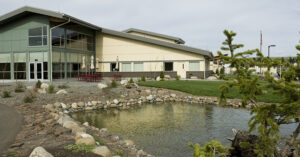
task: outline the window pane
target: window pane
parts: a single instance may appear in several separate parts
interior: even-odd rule
[[[164,68],[165,66],[165,71],[173,71],[173,62],[165,62],[164,66],[165,64]]]
[[[47,33],[47,26],[44,26],[43,29],[43,35],[45,35],[46,37]]]
[[[0,72],[3,71],[10,71],[10,63],[0,63]]]
[[[26,79],[26,72],[15,72],[14,74],[14,78],[17,79]]]
[[[29,36],[41,36],[42,34],[42,27],[38,27],[38,28],[29,29]]]
[[[60,47],[61,45],[61,38],[56,37],[52,37],[52,46]]]
[[[117,71],[119,71],[119,67],[117,67],[116,63],[111,63],[111,70],[112,72]]]
[[[55,37],[59,37],[64,38],[64,29],[59,27],[52,30],[52,36]]]
[[[48,71],[48,62],[43,62],[43,67],[44,71]]]
[[[47,45],[47,36],[43,36],[43,45]]]
[[[200,71],[200,62],[198,61],[193,61],[189,62],[189,71]]]
[[[26,63],[15,63],[14,66],[14,71],[26,71]]]
[[[131,63],[122,63],[122,72],[130,72],[131,70]]]
[[[41,46],[42,44],[42,37],[29,37],[29,46]]]
[[[134,71],[136,71],[140,72],[144,71],[143,62],[135,62],[134,65]]]
[[[0,79],[11,79],[11,78],[10,75],[11,77],[10,72],[0,72]]]

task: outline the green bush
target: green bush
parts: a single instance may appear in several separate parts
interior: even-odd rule
[[[37,88],[41,88],[41,86],[42,82],[39,80],[38,80],[35,86]]]
[[[16,84],[15,93],[19,93],[24,92],[24,86],[22,82],[17,82]]]
[[[50,86],[49,84],[48,93],[51,94],[55,93],[55,87],[52,83]]]
[[[164,73],[162,71],[160,74],[160,79],[164,79]]]
[[[130,77],[129,83],[134,83],[133,79],[131,78]]]
[[[189,143],[189,146],[194,149],[193,157],[214,157],[216,156],[221,157],[226,157],[229,153],[229,149],[230,151],[231,147],[223,146],[220,142],[216,140],[211,140],[213,141],[207,142],[202,148],[201,145],[197,143],[194,145],[191,143]]]
[[[34,98],[28,95],[26,95],[23,100],[25,104],[26,103],[32,103]]]
[[[219,70],[220,69],[216,69],[216,75],[219,76],[220,75]]]
[[[175,79],[178,80],[179,80],[181,76],[180,75],[176,75]]]
[[[145,82],[146,80],[145,76],[142,76],[141,79],[141,81]]]
[[[220,79],[225,79],[225,68],[223,66],[220,70]]]
[[[117,87],[117,82],[114,80],[112,80],[111,85],[112,89],[113,88]]]
[[[121,150],[116,150],[116,155],[119,156],[123,156],[123,151]]]
[[[8,91],[3,91],[1,98],[2,97],[3,98],[7,98],[11,97],[11,93]]]
[[[95,141],[99,143],[99,145],[103,146],[104,144],[104,142],[100,140],[100,139],[96,137],[95,140]]]

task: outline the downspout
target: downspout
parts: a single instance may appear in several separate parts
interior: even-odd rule
[[[54,26],[55,27],[50,28],[50,36],[49,34],[50,38],[50,43],[49,41],[50,47],[50,61],[51,65],[50,63],[51,69],[50,80],[52,83],[53,79],[52,77],[54,76],[52,75],[53,71],[52,58],[52,30],[56,28],[64,25],[70,23],[71,19],[69,18],[67,22]]]

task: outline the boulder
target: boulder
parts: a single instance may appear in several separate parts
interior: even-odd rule
[[[147,153],[145,151],[141,150],[140,149],[137,153],[137,157],[146,157],[147,155]]]
[[[42,83],[40,87],[42,89],[48,89],[49,87],[50,86],[46,83]]]
[[[157,76],[156,81],[160,81],[161,79],[162,78],[158,77]]]
[[[53,105],[51,104],[47,104],[45,107],[45,109],[50,110],[50,111],[54,109]]]
[[[65,109],[67,108],[67,105],[63,103],[61,103],[62,108]]]
[[[124,143],[128,146],[134,146],[134,142],[130,140],[124,140]]]
[[[103,157],[111,157],[111,153],[107,146],[100,146],[95,148],[91,151],[94,153]]]
[[[71,107],[74,109],[77,109],[78,105],[77,107],[77,103],[72,103]]]
[[[60,108],[61,106],[62,105],[58,102],[54,103],[54,105],[56,108]]]
[[[151,90],[147,89],[146,90],[142,90],[140,94],[143,96],[147,96],[151,94]]]
[[[205,79],[209,80],[217,80],[219,79],[215,76],[209,76],[209,77]]]
[[[245,131],[239,131],[233,130],[233,132],[235,135],[235,137],[233,141],[232,140],[232,145],[231,147],[235,148],[233,149],[232,149],[230,153],[232,156],[236,156],[249,157],[257,156],[255,153],[255,144],[260,142],[260,139],[255,135],[249,134],[249,132]],[[239,144],[242,142],[247,142],[250,144],[249,147],[243,147]]]
[[[117,104],[115,105],[119,104],[119,101],[117,99],[115,99],[113,100],[114,104]]]
[[[85,103],[83,102],[78,102],[78,106],[81,107],[85,107]]]
[[[100,83],[96,86],[100,89],[107,88],[108,86],[107,85],[103,83]]]
[[[101,129],[100,130],[101,133],[105,133],[109,130],[107,128],[103,128]]]
[[[83,144],[90,145],[94,145],[96,144],[95,140],[91,135],[84,133],[80,134],[75,137],[75,144]]]
[[[150,95],[145,98],[149,101],[152,101],[153,100],[153,96],[151,95]]]
[[[169,95],[173,98],[176,98],[176,94],[173,93]]]
[[[91,101],[91,103],[93,106],[97,106],[98,102],[99,101]]]
[[[164,75],[164,78],[167,79],[171,79],[171,76],[169,75]]]
[[[42,147],[36,147],[29,156],[30,157],[53,157],[53,155],[48,152]]]
[[[63,127],[73,130],[72,129],[78,126],[78,124],[76,122],[72,121],[66,121],[63,123]]]
[[[46,94],[47,93],[45,89],[39,89],[36,91],[40,94]]]
[[[120,83],[121,85],[125,85],[128,84],[128,80],[121,80]]]
[[[91,102],[89,101],[87,104],[88,108],[89,107],[93,106]]]
[[[82,124],[85,126],[89,126],[89,124],[90,123],[86,122]]]
[[[58,94],[67,94],[67,91],[63,89],[62,89],[57,92],[55,93]]]
[[[29,90],[33,90],[34,88],[34,86],[27,86],[26,88]]]

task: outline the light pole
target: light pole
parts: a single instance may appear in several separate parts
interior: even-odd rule
[[[275,47],[277,45],[269,45],[268,48],[268,58],[270,58],[270,47]]]

